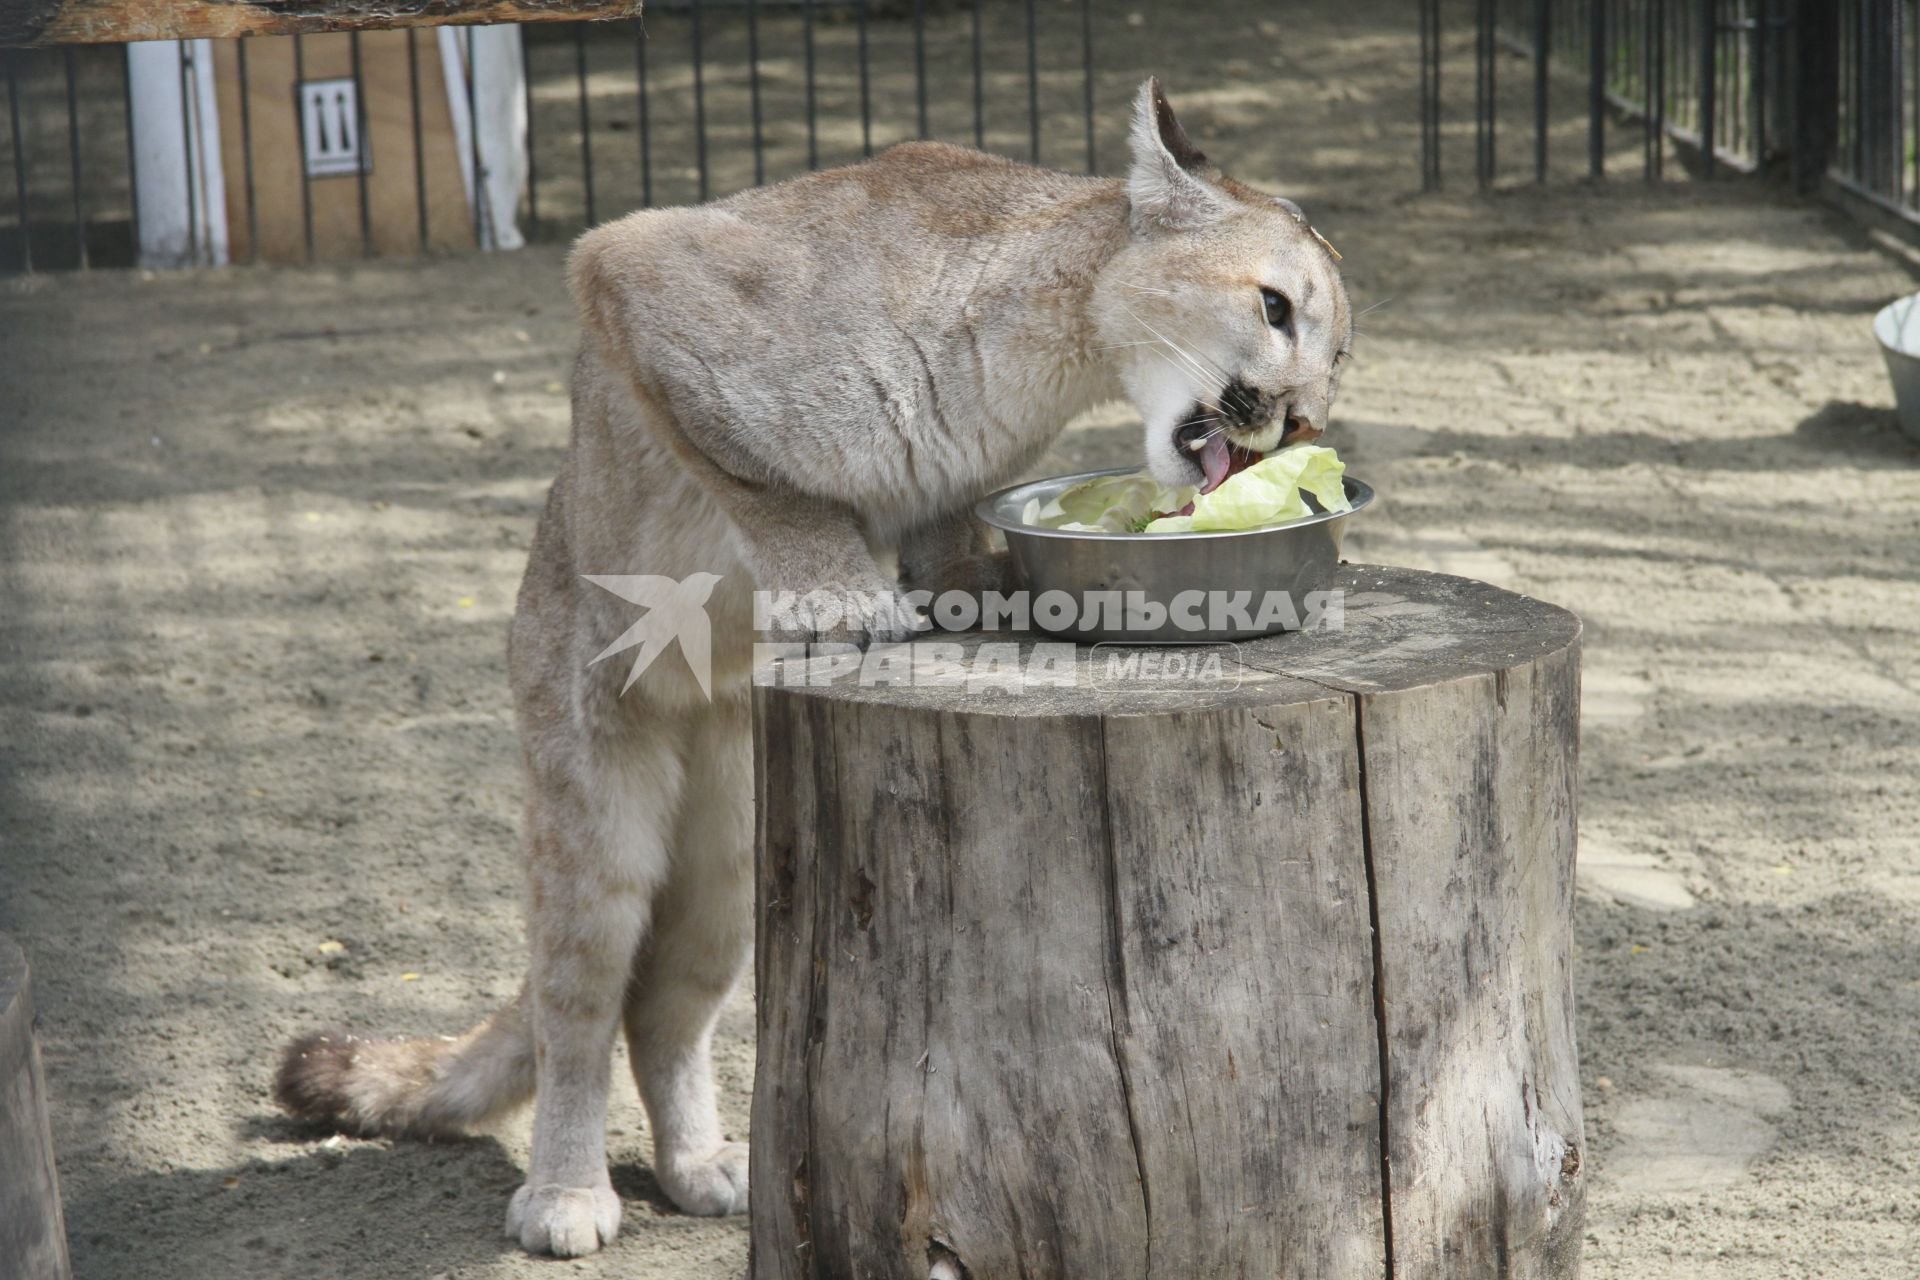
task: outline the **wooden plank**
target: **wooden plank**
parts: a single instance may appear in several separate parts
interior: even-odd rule
[[[1576,810],[1579,662],[1571,644],[1509,669],[1360,698],[1365,800],[1379,924],[1381,992],[1386,1039],[1390,1193],[1396,1280],[1557,1280],[1578,1275],[1586,1156],[1574,1036],[1571,968]]]
[[[10,936],[0,933],[0,1275],[12,1280],[70,1280],[71,1273],[45,1096],[45,1082],[34,1032],[34,1016],[30,974],[24,955]]]
[[[913,1275],[945,1250],[973,1276],[1375,1277],[1382,1269],[1378,1085],[1371,946],[1351,709],[1346,698],[1288,682],[1282,704],[1117,717],[950,714],[795,690],[759,690],[759,1065],[754,1119],[755,1277]]]
[[[1117,1023],[1147,1197],[1153,1274],[1275,1280],[1380,1277],[1384,1258],[1373,960],[1353,718],[1348,698],[1329,697],[1262,709],[1109,718],[1105,723],[1106,791],[1115,879]]]
[[[284,38],[249,41],[247,82],[260,255],[265,262],[298,263],[307,260],[300,174],[303,162],[295,95],[293,42]],[[406,256],[420,252],[406,31],[374,32],[360,39],[372,170],[367,175],[373,256]],[[430,30],[417,35],[424,173],[427,188],[428,252],[472,248],[474,227],[463,182],[436,36]],[[223,41],[213,45],[232,261],[248,261],[249,249],[237,44]],[[357,177],[349,174],[311,179],[315,258],[324,262],[362,256]],[[340,34],[306,39],[301,53],[308,79],[347,78],[352,70],[350,37]]]
[[[758,1277],[922,1276],[942,1250],[962,1260],[970,1276],[1140,1276],[1147,1231],[1105,981],[1112,944],[1104,888],[1109,872],[1099,785],[1098,723],[1090,720],[946,715],[761,690],[761,1001],[790,1007],[763,1012],[754,1122],[755,1191],[753,1273]]]
[[[754,716],[757,878],[756,904],[755,995],[758,1053],[750,1126],[751,1246],[754,1274],[809,1274],[811,1269],[809,1153],[812,1139],[811,1062],[806,1048],[812,1039],[815,942],[816,877],[810,872],[823,804],[832,807],[836,791],[819,786],[824,766],[813,751],[814,722],[830,713],[826,705],[790,699],[757,704]]]
[[[277,0],[273,3],[250,3],[245,0],[0,0],[0,47],[323,33],[419,26],[633,18],[642,10],[639,0]]]

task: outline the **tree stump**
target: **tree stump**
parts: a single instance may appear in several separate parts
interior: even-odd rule
[[[69,1280],[71,1273],[57,1182],[42,1068],[34,1032],[34,1017],[29,970],[22,952],[10,936],[0,933],[0,1275],[12,1280]]]
[[[1574,881],[1579,622],[1566,611],[1469,580],[1388,568],[1343,567],[1344,627],[1180,653],[1222,653],[1225,671],[1126,677],[1124,647],[1075,650],[1076,685],[1006,695],[958,684],[866,687],[850,676],[814,687],[757,688],[758,1062],[752,1125],[753,1280],[1114,1280],[1118,1278],[1573,1277],[1578,1271],[1585,1182],[1569,964]],[[968,651],[1009,637],[958,637]]]

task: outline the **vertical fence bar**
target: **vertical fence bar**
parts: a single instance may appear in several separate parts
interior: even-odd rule
[[[1495,110],[1497,101],[1495,78],[1495,0],[1478,0],[1476,11],[1476,170],[1478,185],[1483,189],[1491,187],[1496,175],[1495,150]]]
[[[698,188],[699,201],[704,202],[708,199],[710,190],[710,176],[705,113],[703,44],[704,22],[701,0],[691,0],[691,58],[695,93]]]
[[[984,149],[983,33],[982,28],[982,6],[985,0],[971,0],[971,47],[974,135],[976,148]]]
[[[1874,39],[1874,30],[1871,24],[1872,10],[1868,0],[1855,0],[1855,10],[1859,18],[1854,54],[1856,73],[1856,96],[1853,117],[1855,134],[1859,141],[1854,179],[1866,185],[1871,185],[1871,167],[1873,160],[1872,104],[1873,88],[1871,80],[1873,62],[1868,54]]]
[[[1866,25],[1868,16],[1864,0],[1855,0],[1849,9],[1854,20],[1851,41],[1847,51],[1849,74],[1849,102],[1846,120],[1851,140],[1851,177],[1857,182],[1864,180],[1866,170],[1866,131],[1862,124],[1863,106],[1866,100],[1864,47],[1868,34]]]
[[[1041,123],[1039,108],[1039,82],[1038,73],[1036,0],[1025,0],[1025,9],[1031,161],[1037,165],[1040,160]]]
[[[410,115],[414,167],[417,239],[420,252],[425,253],[430,244],[427,188],[424,156],[422,110],[417,41],[417,28],[406,29],[407,45]]]
[[[1832,18],[1833,74],[1833,123],[1831,139],[1832,149],[1827,161],[1832,172],[1846,172],[1851,163],[1852,151],[1851,133],[1845,127],[1852,85],[1846,57],[1853,15],[1834,6],[1823,6]],[[1804,3],[1800,9],[1804,16],[1808,10]]]
[[[464,27],[467,116],[469,124],[470,163],[472,176],[472,211],[476,248],[483,250],[490,248],[489,223],[486,195],[486,175],[479,139],[477,69],[474,27]]]
[[[78,265],[83,271],[90,266],[84,205],[81,146],[78,122],[78,106],[76,56],[75,50],[70,45],[63,48],[70,168],[72,213],[76,240]]]
[[[527,166],[527,237],[530,241],[539,234],[538,188],[538,167],[535,142],[536,137],[532,70],[530,45],[523,30],[518,34],[522,75],[523,143]]]
[[[760,70],[760,58],[758,8],[759,0],[747,0],[748,62],[752,146],[754,170],[754,186],[762,185],[765,181],[764,144]]]
[[[1422,188],[1424,192],[1433,190],[1431,143],[1429,113],[1430,108],[1429,89],[1432,37],[1430,29],[1430,0],[1418,0],[1419,118]]]
[[[1534,40],[1533,70],[1535,181],[1542,184],[1546,183],[1548,162],[1549,61],[1551,45],[1551,30],[1549,0],[1533,0]]]
[[[1081,0],[1084,102],[1087,156],[1087,171],[1090,175],[1098,173],[1097,156],[1095,110],[1095,87],[1092,0]]]
[[[201,263],[199,189],[194,140],[196,114],[194,86],[195,74],[190,41],[177,40],[182,108],[181,116],[187,203],[188,244],[191,263],[197,266]]]
[[[802,21],[804,64],[804,84],[807,142],[807,161],[809,172],[819,168],[816,90],[816,69],[814,0],[802,0]]]
[[[1882,127],[1885,137],[1888,199],[1898,200],[1903,194],[1905,158],[1901,151],[1904,134],[1903,36],[1905,0],[1882,0],[1882,6],[1889,23],[1890,30],[1884,53],[1877,60],[1886,79],[1885,91],[1886,111]]]
[[[1667,23],[1666,0],[1649,0],[1646,12],[1646,71],[1647,93],[1645,177],[1650,182],[1663,178],[1666,108],[1667,102],[1666,79],[1666,43]]]
[[[249,262],[259,262],[259,242],[256,187],[251,126],[250,83],[247,39],[243,37],[236,41],[235,51],[236,55],[244,183],[244,192]]]
[[[1743,85],[1742,48],[1737,38],[1722,38],[1736,36],[1741,5],[1740,0],[1734,0],[1731,18],[1716,5],[1715,61],[1717,70],[1716,99],[1716,119],[1719,129],[1717,140],[1730,155],[1739,155],[1744,140],[1741,135],[1742,115],[1738,109]],[[1723,46],[1726,53],[1725,66],[1720,63]],[[1724,105],[1718,100],[1725,97]]]
[[[1602,178],[1605,172],[1605,92],[1610,60],[1608,43],[1609,29],[1607,5],[1600,0],[1589,0],[1589,98],[1588,145],[1589,177]]]
[[[1892,0],[1889,16],[1893,25],[1884,65],[1890,79],[1887,124],[1890,178],[1889,199],[1900,200],[1905,196],[1906,159],[1902,148],[1905,141],[1904,118],[1904,33],[1906,25],[1905,0]]]
[[[1647,16],[1648,0],[1621,0],[1622,7],[1617,16],[1623,43],[1631,39],[1634,43],[1631,49],[1623,48],[1623,65],[1620,73],[1630,99],[1649,107],[1645,68]]]
[[[1700,0],[1698,64],[1698,130],[1701,143],[1702,175],[1710,180],[1715,175],[1715,120],[1717,68],[1716,64],[1717,22],[1716,0]]]
[[[917,116],[917,136],[922,139],[930,137],[930,123],[926,66],[926,54],[924,0],[913,0],[911,8],[913,24],[914,48],[914,62]]]
[[[1431,191],[1438,189],[1441,183],[1440,158],[1438,79],[1440,72],[1440,45],[1438,0],[1420,0],[1420,110],[1423,190]]]
[[[1795,7],[1793,21],[1794,99],[1792,115],[1794,131],[1789,150],[1793,182],[1797,190],[1807,194],[1817,189],[1831,161],[1837,104],[1836,21],[1827,5],[1801,3]]]
[[[1848,119],[1856,144],[1852,178],[1863,184],[1868,182],[1871,133],[1868,125],[1870,90],[1868,79],[1870,64],[1867,52],[1872,36],[1870,25],[1870,10],[1864,0],[1854,0],[1852,10],[1857,19],[1851,53],[1853,72],[1853,98]]]
[[[34,270],[31,241],[26,162],[18,82],[18,63],[22,56],[15,51],[0,51],[5,61],[11,142],[13,153],[18,222],[20,234],[20,254],[23,273],[32,274]]]
[[[309,263],[314,259],[315,247],[311,179],[307,163],[307,118],[300,92],[305,79],[305,66],[303,36],[296,34],[293,38],[294,80],[294,96],[293,107],[296,115],[301,191],[303,237],[305,257]]]
[[[368,179],[370,152],[367,134],[367,116],[359,31],[349,32],[350,65],[355,97],[355,119],[354,123],[357,149],[356,177],[358,208],[363,257],[372,257],[372,239]]]
[[[869,23],[868,0],[857,0],[856,11],[860,113],[863,157],[872,156],[872,134],[869,55]]]
[[[1877,195],[1896,199],[1904,158],[1897,155],[1898,127],[1902,114],[1900,99],[1899,0],[1861,0],[1862,24],[1858,52],[1861,65],[1861,98],[1857,127],[1862,135],[1865,164],[1860,178]]]
[[[1770,45],[1770,0],[1757,0],[1751,44],[1753,65],[1751,80],[1752,102],[1751,128],[1753,157],[1756,165],[1762,165],[1767,161],[1768,145],[1768,121],[1767,116],[1770,86],[1767,63]]]
[[[129,184],[129,227],[133,260],[137,263],[141,252],[139,187],[137,153],[135,143],[130,66],[126,48],[120,50],[121,83],[127,144],[127,165]]]
[[[642,17],[633,19],[636,51],[636,86],[638,121],[638,139],[642,203],[643,208],[652,207],[649,77],[649,40]],[[531,157],[531,138],[528,151]],[[809,111],[811,127],[811,105]]]
[[[593,159],[585,26],[583,22],[570,23],[574,55],[578,122],[583,173],[585,225],[590,228],[597,225],[597,196]]]

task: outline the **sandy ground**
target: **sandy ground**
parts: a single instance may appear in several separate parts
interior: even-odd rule
[[[34,958],[73,1252],[81,1277],[500,1277],[556,1271],[510,1247],[498,1225],[526,1155],[524,1122],[494,1137],[442,1144],[318,1141],[278,1120],[266,1096],[273,1048],[293,1031],[344,1020],[366,1029],[454,1032],[512,992],[522,968],[515,841],[519,785],[501,644],[532,521],[565,439],[563,378],[574,338],[555,248],[477,260],[147,277],[123,273],[10,281],[0,295],[0,918]],[[1920,1218],[1920,446],[1897,432],[1866,317],[1915,274],[1836,215],[1737,183],[1414,196],[1404,14],[1382,2],[1272,32],[1254,7],[1221,9],[1226,36],[1281,63],[1219,67],[1177,99],[1199,137],[1247,176],[1300,196],[1343,252],[1367,320],[1333,441],[1383,497],[1353,533],[1352,557],[1466,572],[1573,607],[1587,622],[1578,986],[1592,1169],[1587,1275],[1608,1280],[1912,1277]],[[623,1087],[612,1115],[614,1174],[629,1214],[616,1246],[571,1268],[593,1274],[728,1280],[745,1269],[745,1225],[674,1215],[651,1180],[641,1110]],[[1122,29],[1104,44],[1103,102],[1193,40],[1172,15]],[[727,1124],[744,1132],[752,1063],[749,996],[724,1021],[719,1065]],[[1075,426],[1048,465],[1127,461],[1135,430],[1118,410]]]

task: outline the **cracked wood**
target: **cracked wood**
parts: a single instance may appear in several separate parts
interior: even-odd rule
[[[1086,682],[1017,697],[948,687],[769,687],[756,690],[759,1050],[753,1122],[753,1279],[1189,1277],[1563,1277],[1577,1274],[1583,1172],[1569,970],[1578,622],[1562,610],[1459,578],[1350,566],[1343,628],[1240,645],[1241,679],[1101,692]],[[956,637],[964,650],[1008,637]]]

